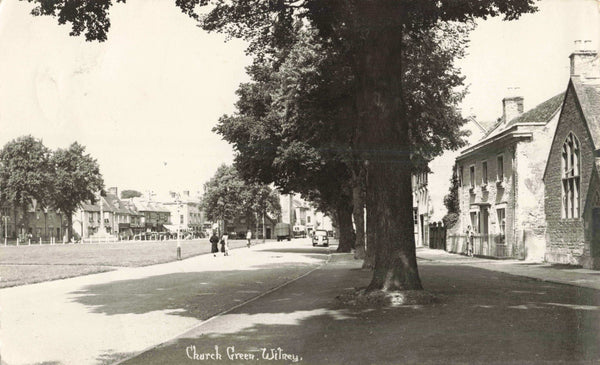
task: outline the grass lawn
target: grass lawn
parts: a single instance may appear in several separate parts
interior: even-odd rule
[[[136,267],[168,262],[176,260],[176,241],[136,241],[128,242],[93,244],[70,244],[18,246],[0,246],[0,288],[78,276],[94,273],[113,270],[119,267]],[[181,241],[182,259],[210,252],[210,244],[207,239]],[[231,240],[229,244],[231,249],[246,246],[246,240]]]

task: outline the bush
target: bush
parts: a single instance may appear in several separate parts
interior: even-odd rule
[[[452,227],[458,222],[459,216],[457,213],[447,213],[442,219],[443,223],[446,228],[450,228]]]

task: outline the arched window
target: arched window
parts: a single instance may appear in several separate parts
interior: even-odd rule
[[[580,147],[579,142],[573,133],[569,133],[563,145],[561,162],[562,180],[562,211],[561,216],[566,219],[571,218],[580,218],[580,201],[579,197],[580,187]]]

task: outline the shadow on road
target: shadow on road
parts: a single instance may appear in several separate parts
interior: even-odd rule
[[[296,253],[310,255],[324,255],[329,254],[328,247],[314,247],[310,247],[302,248],[292,248],[270,249],[266,249],[260,250],[263,252],[286,253]]]
[[[537,281],[472,267],[422,264],[420,269],[425,287],[441,298],[439,303],[427,306],[410,306],[382,309],[342,308],[334,298],[344,289],[368,285],[371,273],[353,270],[359,263],[344,265],[328,265],[295,282],[194,329],[179,338],[129,360],[125,364],[182,364],[195,361],[187,357],[194,354],[214,353],[217,345],[221,359],[204,358],[202,363],[270,363],[341,364],[460,363],[542,363],[598,361],[600,357],[600,293],[595,290]],[[279,361],[262,358],[264,348],[268,357],[279,352],[279,347],[288,357]],[[247,354],[255,356],[255,360],[230,359],[227,351],[231,354]]]
[[[247,270],[233,270],[173,273],[153,276],[141,279],[125,280],[89,286],[72,293],[72,300],[89,307],[92,312],[110,315],[133,313],[140,314],[155,311],[172,311],[170,314],[196,318],[202,320],[245,301],[257,295],[303,274],[316,266],[298,263],[288,263],[285,267],[275,264],[256,265]]]

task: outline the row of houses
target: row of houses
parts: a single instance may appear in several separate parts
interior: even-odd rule
[[[73,214],[72,221],[74,236],[89,241],[112,241],[120,239],[145,238],[158,238],[179,232],[196,237],[207,234],[218,225],[207,220],[202,210],[200,196],[191,196],[189,190],[181,193],[170,192],[168,196],[158,199],[150,193],[145,197],[121,199],[117,188],[111,186],[103,197],[99,195],[94,203],[88,201],[83,203],[78,211]],[[308,233],[316,228],[332,230],[331,219],[316,211],[300,198],[292,195],[281,195],[281,204],[284,209],[281,216],[247,217],[242,215],[225,221],[221,228],[233,237],[245,238],[248,229],[253,230],[255,238],[271,238],[274,234],[276,225],[279,221],[300,227]],[[28,220],[23,219],[23,213],[18,209],[5,208],[1,210],[3,218],[1,224],[3,236],[10,238],[30,239],[35,242],[41,240],[45,242],[66,240],[68,221],[64,213],[40,207],[34,202],[28,212]]]
[[[174,233],[178,231],[197,236],[211,227],[211,222],[205,222],[204,215],[200,207],[200,198],[190,196],[189,191],[185,191],[181,194],[170,193],[169,197],[159,202],[155,200],[150,196],[141,198],[119,199],[117,187],[111,187],[104,196],[99,196],[93,204],[89,201],[81,203],[80,209],[72,215],[73,231],[76,237],[85,239],[96,238],[128,239],[147,233]],[[2,235],[11,239],[15,238],[48,241],[59,241],[65,239],[68,229],[68,220],[65,214],[59,211],[41,207],[34,201],[26,213],[27,219],[21,209],[13,209],[9,207],[2,207]]]
[[[456,160],[459,179],[460,219],[449,233],[447,250],[462,253],[466,242],[465,233],[469,227],[474,231],[474,254],[499,257],[516,257],[530,260],[581,265],[587,268],[600,269],[600,70],[597,51],[577,50],[570,55],[570,79],[565,92],[554,96],[524,113],[523,98],[517,95],[511,95],[502,100],[503,114],[481,140],[462,151]]]

